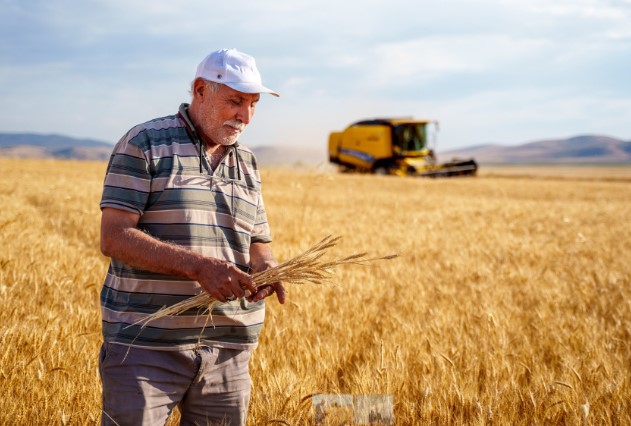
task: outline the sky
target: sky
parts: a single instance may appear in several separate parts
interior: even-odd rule
[[[189,88],[198,64],[211,50],[234,47],[255,57],[265,85],[280,93],[280,98],[263,95],[253,120],[240,139],[248,146],[277,145],[326,146],[329,133],[365,118],[405,116],[440,121],[437,149],[441,151],[489,143],[508,145],[594,133],[631,141],[631,0],[318,0],[213,1],[203,0],[0,0],[0,132],[50,133],[115,142],[132,126],[150,119],[175,113],[180,103],[190,101]]]

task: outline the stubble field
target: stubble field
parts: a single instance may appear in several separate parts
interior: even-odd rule
[[[312,398],[317,394],[392,395],[396,425],[481,425],[627,425],[631,419],[631,169],[617,168],[613,179],[606,169],[583,169],[577,173],[538,171],[483,170],[478,178],[432,180],[349,175],[264,169],[264,194],[274,238],[273,249],[279,261],[292,258],[328,234],[343,236],[332,257],[366,251],[375,255],[400,254],[400,258],[366,267],[349,267],[338,270],[338,285],[291,287],[285,307],[270,300],[263,335],[250,363],[253,385],[248,424],[313,424]],[[99,252],[99,201],[105,163],[0,158],[0,303],[0,424],[94,424],[100,421],[100,389],[96,358],[101,340],[98,295],[108,262]]]

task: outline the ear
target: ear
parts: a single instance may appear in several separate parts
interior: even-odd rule
[[[193,84],[193,97],[202,99],[204,95],[206,92],[207,87],[204,80],[201,78],[196,78]]]

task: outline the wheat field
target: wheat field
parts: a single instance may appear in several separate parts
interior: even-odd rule
[[[291,286],[286,306],[270,300],[261,341],[250,362],[253,385],[248,424],[313,425],[312,397],[319,394],[392,395],[394,403],[394,425],[630,425],[631,417],[631,168],[616,168],[613,179],[607,169],[583,169],[565,175],[536,171],[482,170],[478,178],[424,179],[345,175],[328,172],[264,169],[264,194],[274,239],[273,248],[278,260],[288,260],[329,234],[343,237],[330,254],[335,257],[365,251],[375,255],[400,254],[398,258],[368,266],[339,268],[335,286]],[[98,295],[108,262],[99,252],[99,201],[105,163],[0,158],[0,235],[2,246],[0,253],[0,425],[99,424],[101,393],[96,361],[101,340]]]

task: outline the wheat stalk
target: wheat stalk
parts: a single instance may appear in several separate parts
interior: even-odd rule
[[[251,275],[256,288],[278,282],[293,284],[323,284],[331,282],[335,273],[335,268],[344,265],[365,265],[370,262],[381,260],[389,260],[399,256],[395,254],[381,257],[368,258],[366,253],[360,253],[333,260],[326,261],[322,258],[330,248],[334,247],[341,238],[329,235],[303,253],[274,267]],[[219,302],[206,291],[168,307],[163,308],[135,324],[140,324],[144,327],[151,321],[168,316],[178,315],[192,309],[200,309],[209,315],[214,305]]]

